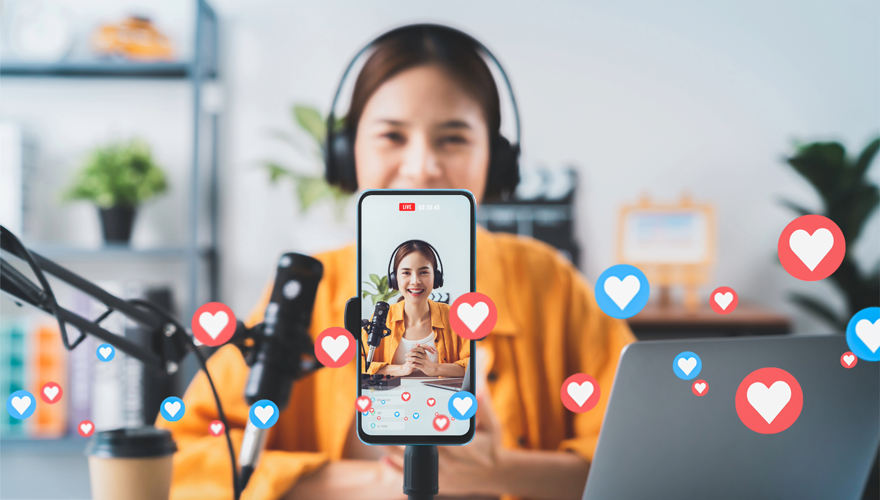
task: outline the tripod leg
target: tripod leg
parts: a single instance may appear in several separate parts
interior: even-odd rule
[[[404,485],[403,490],[410,500],[432,500],[439,490],[438,483],[438,453],[436,445],[408,445],[405,450],[404,475]]]

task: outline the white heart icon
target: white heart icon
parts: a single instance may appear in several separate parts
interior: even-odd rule
[[[80,423],[80,428],[83,434],[89,434],[91,431],[93,426],[89,423],[82,423],[81,425]]]
[[[723,294],[717,291],[714,296],[715,302],[720,306],[722,310],[726,310],[726,308],[730,305],[733,300],[733,295],[730,291]]]
[[[702,394],[705,389],[706,385],[705,383],[698,383],[694,385],[694,386],[698,393]]]
[[[640,289],[640,281],[635,275],[628,275],[622,281],[618,278],[614,276],[607,278],[603,286],[605,292],[621,310],[625,309]]]
[[[173,402],[165,402],[164,407],[165,411],[173,418],[180,409],[181,405],[179,401]]]
[[[747,400],[751,405],[765,420],[769,425],[774,420],[791,399],[791,388],[785,381],[776,381],[769,388],[761,382],[752,383],[747,391]]]
[[[12,397],[11,404],[20,415],[23,415],[26,410],[30,407],[32,401],[29,396],[25,396],[21,397]]]
[[[50,386],[52,387],[44,387],[43,390],[44,395],[51,401],[52,400],[58,395],[59,391],[59,387],[55,386]]]
[[[466,414],[466,413],[471,407],[473,403],[472,399],[470,398],[457,397],[453,399],[453,405],[458,412],[462,415]]]
[[[880,319],[872,323],[867,319],[862,319],[856,324],[855,331],[857,336],[873,354],[880,348]]]
[[[435,423],[440,429],[444,429],[447,425],[448,423],[448,419],[444,417],[439,417],[435,419]]]
[[[357,403],[358,407],[363,411],[369,406],[371,402],[369,398],[362,398],[364,399],[359,398],[356,403]]]
[[[254,411],[254,415],[264,424],[274,415],[274,407],[267,405],[260,407],[255,407]]]
[[[212,433],[216,434],[220,433],[223,427],[224,426],[220,423],[215,423],[217,424],[211,424],[210,428],[211,428]]]
[[[844,355],[843,358],[844,362],[848,365],[852,365],[853,361],[854,361],[855,357],[854,355]]]
[[[697,361],[695,357],[685,358],[678,358],[677,364],[678,366],[687,377],[692,370],[697,366]]]
[[[101,347],[100,349],[99,347],[99,352],[102,357],[106,359],[107,358],[112,354],[112,348],[110,347]]]
[[[594,393],[594,385],[588,380],[579,384],[575,382],[572,382],[567,386],[566,391],[569,395],[579,407],[582,407],[589,398]]]
[[[484,302],[479,302],[471,306],[470,304],[464,303],[458,307],[457,312],[459,318],[471,331],[475,333],[477,329],[489,315],[489,306]]]
[[[819,228],[811,235],[806,231],[801,229],[793,232],[790,237],[789,241],[789,245],[791,249],[810,271],[813,271],[833,247],[834,241],[833,235],[827,228]]]
[[[340,358],[349,346],[350,342],[348,336],[344,334],[341,334],[334,339],[328,335],[322,339],[321,346],[327,355],[331,357],[334,362]]]
[[[213,315],[208,312],[203,312],[199,317],[199,324],[212,339],[216,339],[217,337],[228,324],[229,320],[228,316],[225,311],[219,311]]]

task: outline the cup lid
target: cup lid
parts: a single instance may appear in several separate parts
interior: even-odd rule
[[[167,456],[176,452],[177,448],[168,430],[157,429],[151,426],[136,428],[127,428],[96,432],[85,450],[87,455],[103,458],[141,458]]]

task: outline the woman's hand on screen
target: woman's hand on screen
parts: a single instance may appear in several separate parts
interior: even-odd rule
[[[427,354],[427,349],[431,349],[432,351],[436,352],[433,347],[429,346],[418,345],[406,355],[407,362],[412,364],[423,372],[426,376],[435,376],[439,375],[439,365],[430,360]]]

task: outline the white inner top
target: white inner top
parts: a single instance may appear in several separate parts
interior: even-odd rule
[[[406,363],[406,355],[416,347],[421,344],[422,345],[436,349],[434,345],[434,340],[437,334],[433,331],[428,337],[415,341],[402,338],[393,356],[392,364],[398,365],[402,365]],[[426,350],[428,359],[436,364],[439,360],[437,352],[432,353]]]

